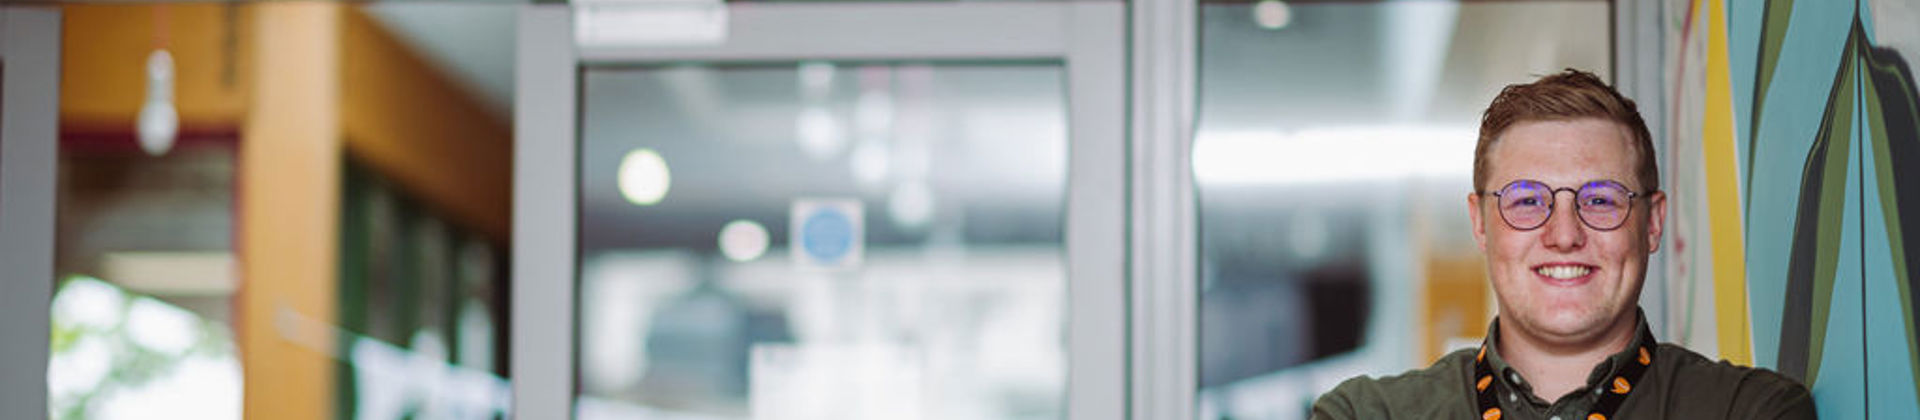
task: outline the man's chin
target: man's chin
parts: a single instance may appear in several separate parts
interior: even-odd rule
[[[1565,340],[1580,340],[1589,338],[1596,334],[1604,332],[1608,323],[1596,315],[1594,311],[1586,309],[1578,310],[1565,310],[1542,314],[1528,322],[1529,326],[1533,333],[1546,339]]]

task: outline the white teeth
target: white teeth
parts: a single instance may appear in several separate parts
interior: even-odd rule
[[[1590,273],[1591,269],[1583,266],[1570,266],[1562,265],[1560,266],[1547,266],[1536,269],[1536,272],[1544,276],[1551,277],[1557,279],[1569,279],[1584,276]]]

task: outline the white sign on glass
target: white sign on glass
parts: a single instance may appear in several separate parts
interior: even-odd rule
[[[863,204],[856,199],[797,199],[791,205],[788,246],[791,258],[797,269],[845,270],[860,267],[864,252],[864,227]]]

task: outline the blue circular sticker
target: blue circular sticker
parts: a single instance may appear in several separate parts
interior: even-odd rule
[[[847,255],[853,246],[853,227],[852,222],[845,213],[833,208],[823,208],[805,219],[801,229],[803,249],[814,258],[826,263],[836,263]]]

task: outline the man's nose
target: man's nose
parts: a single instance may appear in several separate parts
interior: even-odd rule
[[[1557,251],[1570,251],[1577,250],[1583,247],[1586,239],[1586,231],[1575,204],[1575,199],[1570,198],[1567,202],[1559,202],[1559,195],[1556,191],[1552,199],[1556,202],[1547,223],[1543,228],[1541,239],[1547,248]]]

